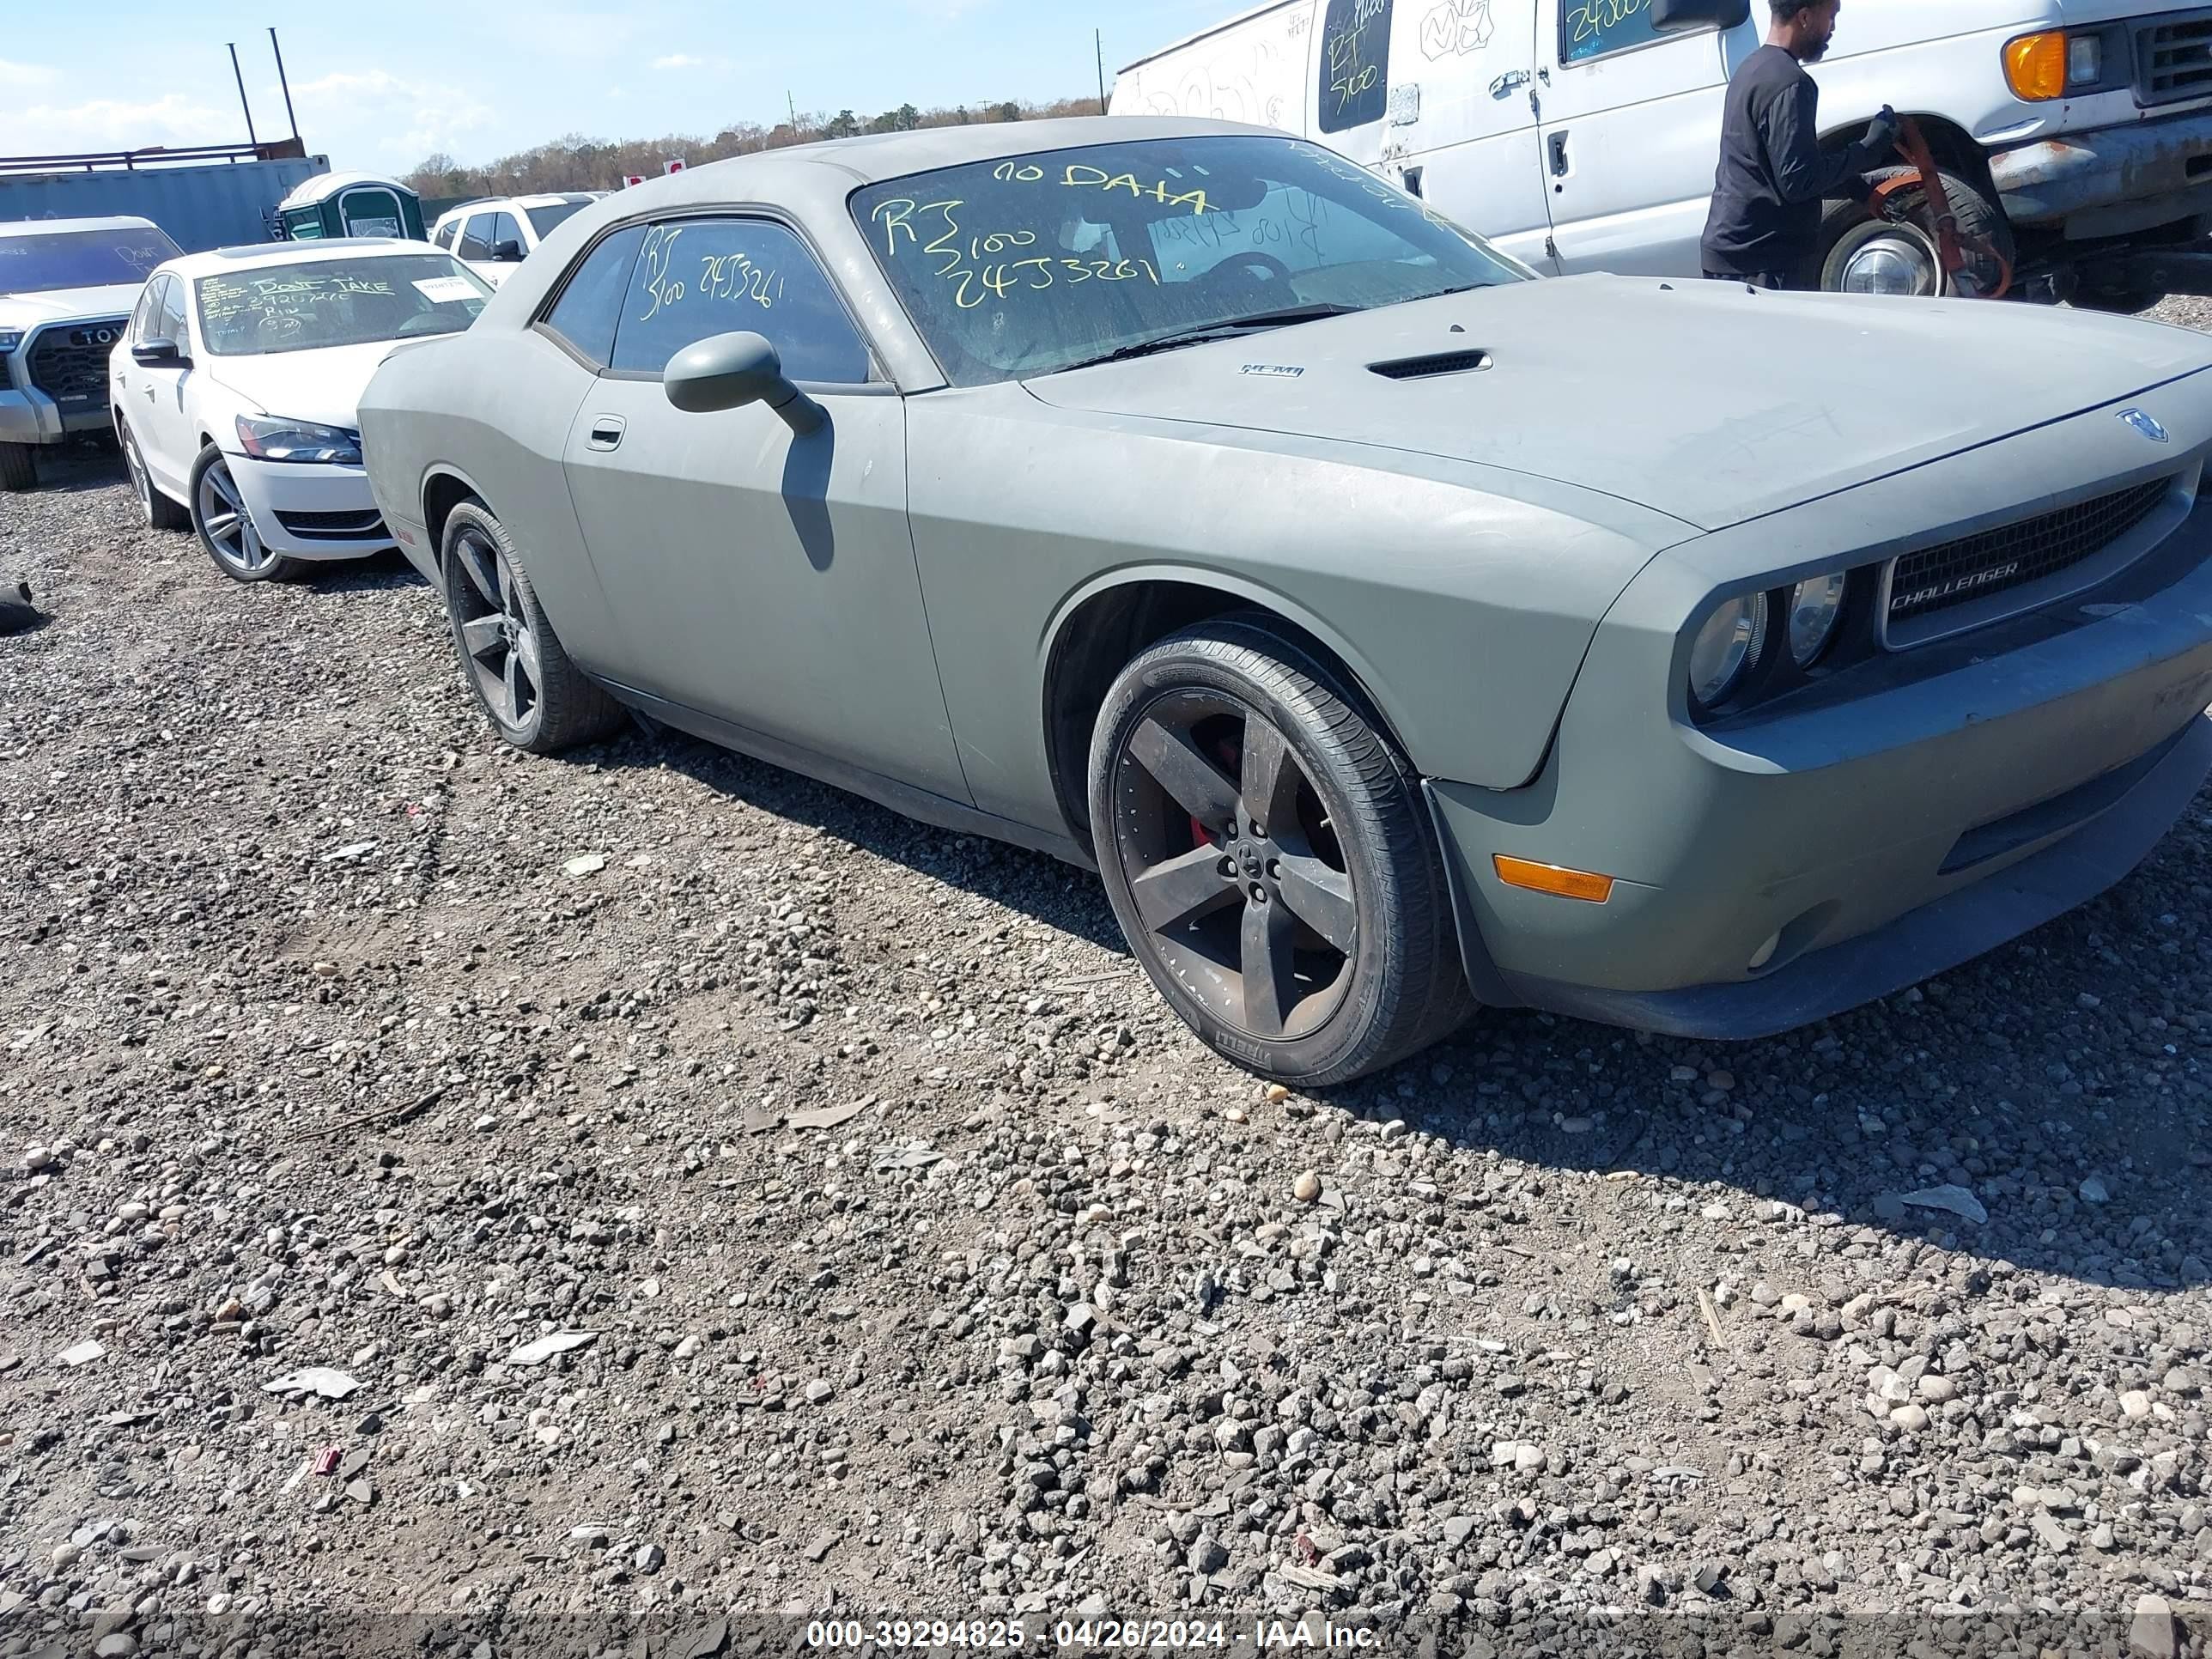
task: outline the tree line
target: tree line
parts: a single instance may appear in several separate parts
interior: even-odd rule
[[[734,122],[712,135],[672,134],[649,140],[600,141],[575,132],[478,167],[462,167],[449,154],[434,153],[401,179],[426,198],[449,198],[620,188],[626,175],[658,175],[670,159],[679,158],[694,166],[739,155],[828,139],[923,128],[1010,122],[1098,113],[1096,97],[1085,96],[1042,102],[1011,100],[976,106],[919,108],[910,103],[865,119],[849,107],[835,112],[801,112],[795,120],[769,126],[749,121]]]

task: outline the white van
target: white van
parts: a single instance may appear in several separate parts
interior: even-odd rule
[[[1316,139],[1397,181],[1539,270],[1698,275],[1728,77],[1764,40],[1765,0],[1274,0],[1128,67],[1115,86],[1112,113],[1205,115],[1270,125]],[[2143,0],[1845,0],[1831,56],[1812,70],[1820,82],[1824,143],[1857,137],[1884,102],[1919,118],[1963,228],[1984,235],[2011,265],[2010,294],[2121,310],[2142,309],[2170,291],[2212,292],[2212,6],[2164,7]],[[1862,292],[1933,293],[1941,284],[1929,239],[1911,228],[1883,225],[1861,204],[1834,204],[1826,213],[1818,278],[1822,287]]]

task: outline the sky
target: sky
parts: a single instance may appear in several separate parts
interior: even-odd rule
[[[1244,0],[842,0],[787,6],[763,0],[643,0],[608,7],[514,0],[378,0],[374,5],[292,8],[216,0],[102,0],[101,39],[161,42],[159,50],[85,52],[83,8],[58,3],[17,6],[0,38],[0,156],[245,141],[246,126],[225,43],[236,42],[256,130],[264,140],[289,134],[266,27],[276,24],[302,139],[337,169],[402,173],[437,150],[476,165],[574,131],[605,139],[713,131],[741,118],[769,125],[785,118],[787,92],[802,112],[852,108],[864,118],[910,101],[921,107],[1095,93],[1092,28],[1104,28],[1107,73],[1170,40],[1247,9]]]

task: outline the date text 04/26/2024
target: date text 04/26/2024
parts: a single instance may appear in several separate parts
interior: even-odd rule
[[[811,1650],[849,1651],[960,1647],[981,1650],[1128,1650],[1166,1649],[1256,1652],[1305,1650],[1375,1651],[1382,1644],[1380,1632],[1310,1617],[1300,1620],[1133,1620],[1091,1619],[1078,1620],[853,1620],[811,1621],[805,1640]]]

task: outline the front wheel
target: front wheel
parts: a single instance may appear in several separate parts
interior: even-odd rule
[[[0,443],[0,490],[13,492],[27,490],[34,487],[36,481],[35,451],[33,446],[16,443]]]
[[[187,478],[192,525],[210,559],[224,574],[240,583],[295,580],[306,569],[302,562],[276,553],[264,544],[222,450],[211,442],[201,450]]]
[[[1262,618],[1206,623],[1152,647],[1126,666],[1109,691],[1094,731],[1089,799],[1098,861],[1118,921],[1155,988],[1212,1048],[1261,1075],[1300,1088],[1338,1084],[1386,1066],[1449,1033],[1473,1008],[1459,964],[1441,855],[1411,769],[1326,667]]]
[[[504,741],[529,753],[549,754],[608,737],[619,728],[624,718],[621,706],[570,660],[523,568],[521,556],[507,531],[481,501],[471,498],[453,507],[443,531],[441,566],[447,610],[465,681]]]
[[[1877,184],[1909,177],[1900,194],[1908,210],[1902,223],[1877,218],[1862,201],[1838,203],[1827,208],[1823,216],[1817,286],[1826,291],[1932,298],[1954,290],[1945,280],[1923,187],[1915,169],[1887,167],[1868,176]],[[2009,223],[1995,204],[1961,177],[1942,170],[1938,174],[1961,238],[1989,246],[2009,265],[2017,258]],[[1956,291],[1978,295],[1996,294],[2005,280],[2005,270],[1986,254],[1969,249]]]

